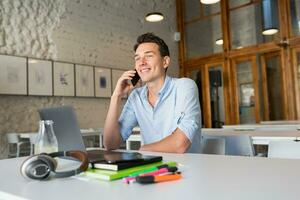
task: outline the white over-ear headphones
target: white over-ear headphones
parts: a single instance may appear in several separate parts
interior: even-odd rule
[[[88,168],[88,158],[86,153],[81,151],[60,151],[62,152],[58,152],[47,154],[44,153],[32,156],[26,159],[22,164],[20,170],[21,174],[26,178],[34,179],[36,180],[40,180],[47,179],[52,171],[53,175],[54,173],[54,177],[58,177],[59,178],[63,177],[67,177],[78,174],[84,171]],[[57,162],[54,158],[57,157],[71,157],[75,158],[80,161],[81,161],[82,164],[76,169],[71,170],[67,171],[59,171],[61,172],[56,171],[57,166]]]

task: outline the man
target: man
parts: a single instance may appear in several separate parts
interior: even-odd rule
[[[201,114],[198,96],[197,86],[193,80],[185,78],[178,79],[172,78],[165,74],[170,63],[169,49],[163,40],[151,33],[147,33],[138,37],[137,43],[134,47],[135,53],[134,57],[135,61],[135,70],[126,71],[119,79],[112,95],[110,104],[104,128],[104,146],[108,149],[115,149],[119,148],[121,142],[129,137],[134,127],[139,125],[144,144],[139,150],[146,151],[152,151],[176,153],[192,152],[197,154],[200,150],[200,144]],[[121,98],[134,88],[129,82],[136,73],[138,73],[145,85],[132,91],[120,115],[121,102]]]

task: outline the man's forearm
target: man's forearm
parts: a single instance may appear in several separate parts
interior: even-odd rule
[[[119,131],[119,126],[118,122],[121,104],[121,97],[117,96],[112,96],[111,99],[109,108],[106,120],[105,119],[104,132],[104,145],[106,149],[115,149],[119,148],[121,141],[121,137]]]
[[[190,147],[191,143],[189,140],[182,131],[178,128],[172,133],[172,134],[160,141],[153,143],[144,145],[139,149],[142,151],[154,151],[158,152],[175,153],[185,153],[188,149]]]

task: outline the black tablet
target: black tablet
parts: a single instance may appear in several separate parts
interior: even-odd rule
[[[91,150],[87,151],[89,159],[89,160],[91,163],[96,162],[105,161],[112,164],[114,163],[129,162],[135,162],[147,160],[152,159],[159,156],[144,155],[137,152],[126,152],[116,151],[96,150]]]

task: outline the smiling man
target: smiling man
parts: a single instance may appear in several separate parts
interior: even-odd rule
[[[126,71],[119,79],[112,96],[104,128],[104,146],[108,149],[116,149],[120,147],[121,142],[126,140],[130,135],[134,127],[138,125],[140,128],[142,138],[145,144],[139,149],[145,151],[152,151],[176,153],[183,153],[187,152],[196,153],[200,153],[201,123],[201,114],[199,102],[197,86],[193,80],[186,78],[171,78],[165,74],[170,63],[170,57],[168,47],[162,39],[151,33],[147,33],[138,37],[137,42],[134,47],[135,70]],[[134,88],[129,82],[133,77],[137,72],[145,85],[139,88]],[[128,93],[133,89],[121,113],[120,115],[121,103],[121,98]]]

